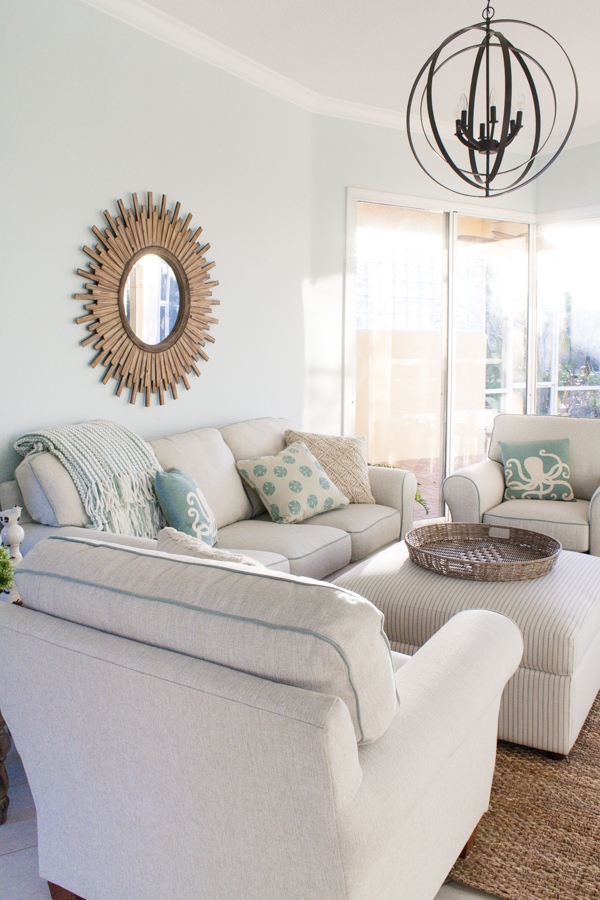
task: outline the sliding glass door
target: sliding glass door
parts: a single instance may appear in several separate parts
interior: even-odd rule
[[[486,458],[494,417],[499,413],[531,413],[600,418],[600,283],[597,260],[600,243],[600,218],[541,225],[532,231],[529,224],[456,212],[409,208],[391,203],[351,198],[355,221],[350,233],[356,248],[355,268],[349,270],[356,291],[351,293],[346,326],[347,372],[346,389],[355,399],[345,407],[348,432],[366,436],[369,462],[408,468],[415,471],[431,517],[444,514],[440,487],[447,473]],[[530,258],[531,237],[535,231],[536,257]],[[537,322],[536,334],[527,335],[530,321]],[[537,282],[536,296],[529,296],[532,283]],[[425,510],[417,506],[416,518],[424,517]]]
[[[408,468],[415,471],[430,517],[444,515],[441,486],[446,473],[484,458],[494,417],[499,412],[526,412],[528,279],[528,225],[364,201],[357,202],[354,334],[348,344],[355,349],[355,400],[354,433],[366,436],[368,462]],[[416,507],[416,519],[425,516],[425,507]]]
[[[454,258],[452,340],[452,384],[450,417],[451,429],[450,471],[485,459],[494,418],[499,413],[524,413],[526,409],[528,275],[528,225],[462,216],[457,216]]]
[[[359,202],[356,237],[356,435],[366,435],[368,462],[413,469],[420,483],[421,492],[433,515],[441,515],[440,491],[443,451],[443,411],[442,406],[445,350],[446,214],[373,203]]]

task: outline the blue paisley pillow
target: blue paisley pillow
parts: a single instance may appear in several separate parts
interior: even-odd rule
[[[327,476],[322,466],[303,442],[298,441],[291,444],[278,454],[271,456],[237,461],[237,467],[244,480],[257,491],[273,521],[280,523],[295,523],[326,511],[348,505],[348,499]]]
[[[504,500],[519,499],[528,499],[574,501],[574,495],[570,481],[569,453],[570,449],[570,439],[563,440],[512,443],[500,442],[505,478]]]
[[[178,469],[172,469],[168,472],[162,471],[155,474],[154,489],[160,506],[168,525],[193,537],[200,539],[211,547],[217,542],[217,525],[214,515],[198,485],[191,476]]]

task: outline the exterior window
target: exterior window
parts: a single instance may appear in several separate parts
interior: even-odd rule
[[[537,279],[537,320],[538,330],[537,353],[536,413],[600,418],[600,288],[597,258],[600,241],[600,219],[590,219],[573,223],[540,226],[538,230]]]
[[[454,272],[453,383],[451,421],[452,469],[460,468],[485,458],[494,419],[498,413],[525,413],[526,407],[528,273],[528,227],[524,224],[458,216]]]

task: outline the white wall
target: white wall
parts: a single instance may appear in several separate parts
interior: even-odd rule
[[[311,117],[308,113],[140,32],[76,0],[0,0],[0,118],[4,135],[1,144],[0,319],[3,386],[0,426],[0,480],[10,477],[18,456],[9,447],[26,430],[96,417],[114,419],[149,437],[261,415],[283,415],[301,425],[304,353],[302,282],[309,276],[310,238]],[[149,409],[113,395],[114,383],[100,385],[101,371],[88,366],[94,351],[79,345],[87,332],[73,321],[84,309],[71,295],[84,289],[75,269],[87,265],[81,246],[94,240],[90,227],[103,225],[102,210],[116,211],[117,198],[129,204],[132,191],[144,194],[148,189],[182,203],[211,245],[219,287],[213,292],[221,301],[208,363],[200,363],[202,377],[191,376],[192,389]]]
[[[600,204],[600,144],[595,143],[569,149],[569,145],[543,175],[537,180],[537,191],[536,212],[540,213],[581,208]]]

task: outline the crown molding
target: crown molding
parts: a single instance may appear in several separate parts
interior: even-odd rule
[[[196,57],[251,84],[312,113],[340,118],[361,123],[406,131],[406,122],[404,112],[323,96],[255,61],[141,0],[80,0],[88,5],[111,16],[116,19],[149,35]],[[571,148],[600,142],[600,126],[574,132],[566,145]],[[451,122],[447,129],[454,129]]]
[[[190,54],[247,82],[310,112],[398,129],[405,129],[404,116],[400,112],[322,96],[309,89],[238,52],[141,0],[81,0],[86,4],[109,15],[118,20],[170,45]]]

